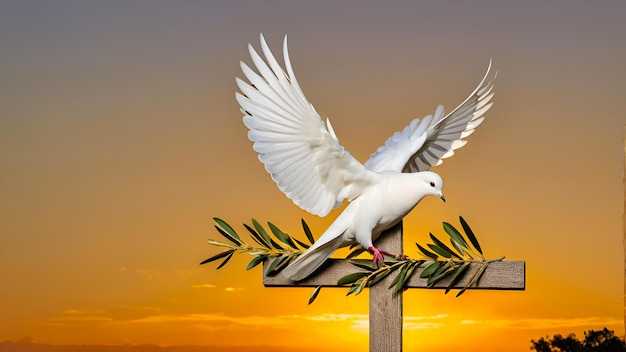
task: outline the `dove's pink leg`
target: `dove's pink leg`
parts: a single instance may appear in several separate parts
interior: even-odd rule
[[[373,255],[373,259],[372,259],[374,267],[378,267],[379,263],[383,265],[385,264],[384,259],[384,255],[392,256],[398,258],[404,259],[408,259],[408,256],[407,256],[403,254],[395,255],[384,250],[376,248],[377,247],[371,246],[367,248]]]

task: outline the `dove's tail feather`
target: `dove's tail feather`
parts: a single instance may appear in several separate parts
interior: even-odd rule
[[[342,243],[341,237],[338,237],[318,247],[311,247],[297,258],[281,272],[281,276],[289,279],[293,281],[297,281],[305,279],[307,277],[323,264],[325,260],[331,256],[334,251],[341,247]]]

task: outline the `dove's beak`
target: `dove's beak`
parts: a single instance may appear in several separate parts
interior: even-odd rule
[[[446,200],[443,194],[441,193],[438,194],[438,195],[443,202],[444,202],[445,204]]]

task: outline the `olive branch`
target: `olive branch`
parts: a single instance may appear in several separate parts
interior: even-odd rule
[[[224,221],[218,218],[214,218],[215,223],[215,227],[220,234],[230,241],[230,243],[209,239],[208,243],[214,246],[229,248],[228,250],[217,254],[201,262],[200,265],[224,258],[217,268],[218,270],[225,265],[237,251],[255,256],[250,262],[245,270],[249,270],[271,257],[278,257],[278,259],[274,260],[268,269],[266,275],[271,276],[276,274],[290,262],[311,246],[285,233],[269,221],[268,226],[271,232],[275,236],[276,242],[256,219],[252,219],[252,227],[246,224],[243,225],[250,233],[252,238],[260,247],[254,247],[242,240],[232,227]],[[302,220],[302,225],[307,238],[311,244],[315,241],[308,226],[304,220]],[[281,242],[282,247],[277,241]]]
[[[347,295],[353,294],[358,295],[364,288],[374,286],[392,273],[397,272],[389,287],[399,292],[405,289],[407,283],[417,268],[424,268],[419,275],[427,279],[427,283],[430,288],[445,278],[452,277],[445,290],[446,294],[466,275],[471,263],[481,263],[471,275],[464,287],[460,289],[456,296],[460,296],[470,287],[477,284],[490,263],[497,261],[502,261],[504,257],[487,260],[475,235],[463,217],[459,217],[463,234],[449,223],[443,222],[444,231],[449,237],[451,248],[430,232],[431,243],[427,244],[428,249],[416,242],[421,259],[399,258],[388,260],[383,267],[376,267],[371,259],[350,259],[352,264],[366,271],[358,271],[347,275],[339,279],[337,284],[349,287]],[[267,259],[274,258],[265,272],[266,277],[275,275],[311,246],[280,230],[276,225],[268,222],[269,233],[257,220],[252,219],[252,227],[244,223],[244,226],[258,246],[254,246],[244,241],[228,223],[218,218],[214,218],[216,230],[229,241],[226,242],[209,239],[208,243],[214,246],[229,248],[201,262],[201,265],[224,258],[217,268],[221,268],[231,259],[235,252],[245,253],[254,256],[245,269],[250,270]],[[301,223],[307,240],[313,245],[315,240],[308,225],[302,218]],[[309,297],[309,305],[315,300],[321,290],[321,286],[317,286]],[[365,250],[360,248],[349,254],[347,258],[353,258]]]

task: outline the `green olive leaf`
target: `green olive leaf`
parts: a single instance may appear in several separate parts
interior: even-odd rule
[[[359,267],[370,271],[374,271],[375,270],[373,266],[373,261],[369,259],[351,259],[350,262],[354,265]]]
[[[461,215],[460,217],[460,221],[465,233],[475,249],[482,255],[483,253],[480,246],[478,241],[473,232],[467,223]]]
[[[416,268],[420,267],[423,262],[424,261],[416,261],[418,262],[414,262],[409,265],[409,268],[406,273],[402,284],[402,289],[406,289],[406,284],[409,280]]]
[[[265,243],[269,243],[272,247],[278,249],[282,249],[282,247],[275,242],[269,235],[265,229],[254,219],[252,219],[252,223],[254,227],[258,233],[264,240]]]
[[[223,252],[222,252],[215,255],[201,262],[200,265],[202,265],[216,260],[227,256],[233,253],[234,253],[235,250],[228,250]]]
[[[349,289],[346,295],[347,296],[353,293],[357,290],[358,286],[359,285],[353,284]]]
[[[386,277],[394,270],[390,269],[387,269],[389,270],[385,270],[375,275],[370,281],[369,285],[370,287],[373,286],[382,280]]]
[[[397,284],[397,283],[399,279],[400,275],[399,274],[395,276],[395,277],[390,284],[388,288],[390,289]],[[398,266],[397,265],[396,269],[400,269],[400,271],[404,270],[404,269],[406,266],[406,264],[402,264]]]
[[[223,261],[216,269],[216,270],[221,268],[222,267],[230,260],[233,255],[235,251],[233,249],[226,257]]]
[[[354,283],[360,279],[365,276],[367,276],[370,274],[367,272],[357,272],[355,273],[349,274],[341,278],[337,281],[337,285],[343,285],[350,284]]]
[[[271,276],[275,274],[283,264],[286,261],[288,261],[289,256],[285,254],[283,254],[283,255],[273,260],[270,264],[267,270],[265,275],[267,276]]]
[[[208,239],[208,243],[215,246],[221,247],[225,247],[233,249],[237,248],[237,246],[233,246],[233,244],[229,243],[227,243],[210,239]]]
[[[371,286],[375,285],[387,276],[393,272],[400,268],[400,266],[386,266],[384,270],[378,274],[371,280],[370,285]],[[394,286],[393,285],[392,283],[390,287]]]
[[[308,225],[305,221],[304,219],[301,219],[302,226],[304,231],[307,238],[311,244],[314,244],[315,240],[310,229]]]
[[[457,229],[452,225],[446,222],[443,222],[443,227],[445,231],[451,238],[454,242],[463,247],[468,248],[469,248],[468,245],[465,240]]]
[[[358,295],[363,289],[364,288],[367,281],[368,280],[363,279],[356,285],[357,287],[354,292],[355,295]]]
[[[237,245],[241,245],[241,241],[237,240],[237,238],[233,237],[228,233],[217,225],[215,225],[215,227],[219,233],[233,243]]]
[[[408,262],[407,264],[403,266],[401,270],[394,280],[394,281],[390,287],[396,286],[396,291],[399,292],[401,291],[404,284],[404,280],[409,267]]]
[[[442,262],[438,261],[434,261],[429,265],[420,273],[420,277],[422,278],[426,278],[433,274],[440,266]]]
[[[291,238],[296,242],[296,243],[302,247],[302,248],[307,249],[311,246],[299,240],[294,237]]]
[[[446,258],[451,258],[452,256],[452,254],[448,251],[444,250],[444,249],[437,246],[433,244],[428,244],[429,249],[430,248],[437,253]]]
[[[268,222],[268,225],[272,233],[283,243],[295,249],[299,249],[297,247],[289,235],[281,231],[280,229],[270,222]]]
[[[428,286],[431,286],[435,284],[440,280],[444,278],[448,275],[450,274],[451,267],[452,269],[454,265],[450,262],[446,262],[442,265],[428,278],[427,283]]]
[[[436,260],[438,257],[438,255],[431,252],[427,250],[423,247],[420,244],[416,243],[417,246],[420,251],[426,256],[432,258]]]
[[[430,232],[430,236],[436,245],[438,247],[444,250],[449,253],[450,253],[450,255],[455,257],[459,259],[462,259],[461,256],[460,256],[448,247],[436,237],[431,233]]]
[[[461,266],[454,270],[454,274],[452,277],[450,282],[447,287],[445,291],[446,295],[456,284],[463,276],[463,273],[469,268],[470,264],[470,262],[465,262],[465,263],[461,265]]]
[[[488,263],[484,263],[481,267],[478,272],[475,281],[474,279],[475,284],[474,287],[478,286],[479,281],[482,276],[486,270],[488,266]]]
[[[266,259],[270,256],[266,255],[258,255],[251,260],[246,268],[246,270],[249,270],[253,268],[264,261]]]
[[[321,290],[322,286],[317,286],[313,291],[310,296],[308,303],[309,305],[314,302],[318,295]]]
[[[217,224],[215,226],[221,234],[225,236],[225,237],[238,244],[239,244],[243,243],[239,237],[229,224],[219,218],[213,218],[213,219]]]
[[[455,297],[458,297],[464,293],[472,284],[477,283],[478,280],[484,271],[488,264],[489,263],[483,263],[480,267],[472,276],[468,281],[464,287],[459,291]]]
[[[253,239],[260,245],[264,247],[269,249],[271,248],[271,244],[269,242],[265,242],[265,239],[261,236],[253,229],[248,225],[244,223],[244,226],[250,233]]]

